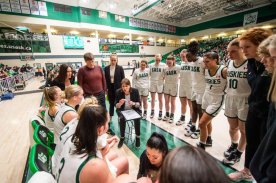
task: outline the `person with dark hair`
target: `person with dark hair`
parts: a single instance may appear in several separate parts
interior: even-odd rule
[[[84,97],[96,96],[97,100],[98,100],[99,104],[106,108],[105,96],[106,88],[106,83],[105,76],[101,67],[96,65],[95,64],[94,60],[94,56],[92,53],[88,52],[84,54],[84,58],[86,65],[80,68],[77,75],[78,83],[83,89],[84,93]]]
[[[202,109],[201,107],[202,103],[202,99],[205,89],[206,84],[205,81],[205,75],[204,77],[205,71],[205,66],[203,62],[203,58],[199,56],[198,57],[199,47],[199,43],[195,41],[192,41],[189,45],[187,50],[188,52],[186,56],[188,61],[190,62],[191,69],[192,83],[192,95],[191,99],[192,103],[192,122],[187,125],[185,134],[183,135],[196,139],[199,137],[199,130],[196,129],[196,125],[197,119],[200,119],[202,115]]]
[[[138,179],[142,177],[148,177],[153,181],[151,182],[155,182],[158,176],[158,172],[161,167],[163,162],[165,158],[168,153],[168,148],[166,140],[164,136],[163,135],[156,132],[153,132],[151,136],[148,140],[146,146],[146,150],[141,154],[140,159],[140,164],[138,173],[137,178]]]
[[[269,90],[269,86],[271,81],[271,76],[264,73],[265,69],[264,63],[260,63],[261,59],[257,52],[257,49],[260,43],[272,34],[270,30],[259,28],[252,28],[243,33],[239,38],[239,42],[244,54],[248,61],[248,65],[247,66],[248,70],[247,75],[248,82],[251,88],[251,93],[248,99],[249,109],[245,125],[247,145],[245,151],[245,158],[244,169],[240,171],[229,174],[230,179],[234,181],[248,180],[252,180],[252,176],[249,169],[250,163],[262,140],[267,131],[266,127],[268,114],[269,104],[267,100],[267,95]]]
[[[161,168],[159,177],[157,183],[189,183],[193,182],[198,183],[229,183],[230,181],[216,160],[207,153],[201,149],[188,145],[173,149],[166,157]]]
[[[71,83],[72,72],[72,68],[69,66],[65,64],[62,64],[59,69],[59,71],[58,75],[53,81],[51,84],[51,86],[57,86],[63,91],[64,91],[66,87],[71,85],[72,84],[74,83]]]
[[[108,92],[107,90],[107,92],[109,103],[109,113],[111,117],[114,115],[115,99],[116,90],[120,88],[121,86],[121,82],[125,77],[124,71],[122,66],[118,65],[118,58],[117,54],[114,54],[114,53],[110,55],[110,65],[109,65],[104,68],[105,78]],[[114,135],[114,132],[110,129],[107,131],[112,135]]]
[[[99,183],[97,182],[106,183],[110,183],[114,182],[119,178],[122,173],[128,173],[128,169],[123,172],[117,172],[116,176],[112,175],[112,174],[108,167],[108,163],[104,160],[106,157],[110,149],[114,143],[110,142],[102,149],[98,150],[97,146],[97,142],[100,137],[105,134],[108,128],[109,117],[108,113],[106,109],[99,105],[89,105],[84,107],[82,111],[74,134],[66,141],[60,156],[60,160],[57,164],[57,169],[55,177],[58,183],[79,182],[85,183],[92,182]],[[100,151],[102,158],[98,158],[98,151]],[[128,176],[128,180],[121,181],[123,182],[130,181]]]
[[[141,114],[141,110],[140,109],[141,103],[139,93],[137,89],[131,87],[130,80],[126,78],[124,78],[121,82],[121,89],[118,89],[116,92],[115,105],[117,109],[116,111],[118,116],[120,129],[120,140],[117,148],[121,148],[123,144],[125,138],[125,134],[126,122],[124,118],[121,113],[121,111],[126,110],[132,109],[136,111],[137,113]],[[135,119],[134,121],[134,125],[136,136],[135,145],[136,147],[140,147],[140,119]]]
[[[219,65],[219,57],[217,53],[213,52],[208,53],[204,54],[204,62],[206,67],[205,72],[205,76],[206,86],[202,101],[202,108],[204,112],[200,119],[199,123],[200,133],[200,140],[197,146],[205,150],[205,146],[212,146],[212,141],[211,137],[212,129],[212,119],[217,116],[221,109],[223,105],[224,101],[224,92],[226,85],[226,81],[227,69],[223,65]]]

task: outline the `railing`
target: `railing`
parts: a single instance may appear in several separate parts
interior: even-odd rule
[[[24,89],[25,85],[26,85],[26,81],[30,79],[34,76],[34,73],[32,72],[25,72],[27,73],[22,73],[17,75],[8,77],[1,79],[0,80],[0,94],[6,93],[8,91],[15,91],[19,89],[19,87]]]

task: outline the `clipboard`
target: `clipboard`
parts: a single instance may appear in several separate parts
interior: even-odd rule
[[[135,111],[136,110],[131,109],[129,110],[127,110],[121,111],[121,113],[125,119],[127,121],[136,119],[140,119],[141,117],[142,116]]]

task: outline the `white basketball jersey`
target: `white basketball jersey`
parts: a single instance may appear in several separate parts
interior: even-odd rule
[[[183,62],[181,63],[180,78],[180,84],[185,85],[183,86],[191,87],[192,83],[191,68],[191,64],[188,62]]]
[[[190,65],[192,67],[190,67],[192,75],[192,88],[193,92],[200,93],[204,93],[205,87],[206,86],[205,79],[204,71],[205,71],[203,60],[203,58],[201,57],[197,57],[197,60],[195,62],[191,62]]]
[[[150,79],[149,77],[150,73],[149,75],[149,70],[150,69],[146,68],[142,71],[139,67],[138,69],[136,69],[133,75],[133,87],[136,88],[149,88],[149,79]]]
[[[246,61],[238,67],[235,66],[233,60],[230,60],[228,64],[227,77],[227,87],[226,91],[227,95],[234,95],[245,96],[249,96],[251,92],[251,89],[248,83],[247,76],[247,69],[248,71],[247,65],[247,61]]]
[[[54,121],[54,143],[56,144],[58,142],[58,138],[59,138],[61,132],[65,126],[66,125],[63,121],[62,119],[64,114],[69,111],[73,111],[76,112],[74,108],[66,104],[63,104],[57,114]]]
[[[161,61],[158,65],[154,63],[149,65],[150,73],[150,82],[153,83],[158,83],[163,82],[164,78],[164,69],[166,66],[166,64],[165,63],[161,63]]]
[[[49,112],[49,108],[47,106],[45,113],[44,120],[46,124],[46,127],[51,131],[54,133],[54,121],[56,114],[57,116],[58,111],[53,115],[55,116],[50,116]],[[60,109],[60,105],[56,105],[59,107]]]
[[[73,143],[71,142],[67,142],[73,135],[74,134],[78,123],[78,119],[75,118],[65,126],[61,132],[61,133],[57,141],[57,142],[54,153],[52,157],[53,171],[55,172],[57,162],[59,162],[61,153],[66,142],[67,143]]]
[[[62,150],[59,162],[57,162],[57,167],[55,176],[58,183],[74,183],[79,182],[79,178],[81,171],[85,164],[89,161],[89,157],[88,156],[83,154],[80,155],[74,154],[75,145],[74,147],[73,143],[67,143],[72,141],[72,137],[69,139],[68,139],[64,146],[63,150]]]
[[[164,71],[164,75],[165,85],[170,84],[177,84],[178,82],[178,80],[180,72],[180,66],[176,65],[172,67],[165,67]]]
[[[227,80],[222,76],[222,72],[225,67],[221,65],[219,65],[217,70],[215,74],[213,76],[211,75],[209,70],[207,69],[205,69],[205,75],[206,85],[205,92],[216,95],[224,95],[224,91],[226,87],[226,84]]]

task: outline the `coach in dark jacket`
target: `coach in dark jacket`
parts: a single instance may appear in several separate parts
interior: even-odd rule
[[[106,82],[108,93],[107,93],[110,105],[109,110],[110,116],[113,116],[114,114],[115,98],[116,90],[120,88],[121,86],[121,82],[125,77],[124,71],[122,66],[117,65],[118,59],[117,54],[111,54],[110,57],[110,65],[109,65],[104,69]]]
[[[121,111],[132,109],[136,111],[137,113],[141,114],[140,106],[141,104],[139,93],[137,89],[131,87],[131,85],[129,79],[125,78],[124,78],[121,83],[121,89],[118,89],[116,92],[115,104],[117,109],[116,111],[118,115],[119,120],[120,132],[121,137],[118,145],[118,149],[122,147],[124,141],[125,133],[126,122],[124,118],[121,113]],[[135,145],[136,147],[140,147],[140,119],[135,119],[134,121],[134,125],[136,136],[136,141]]]

